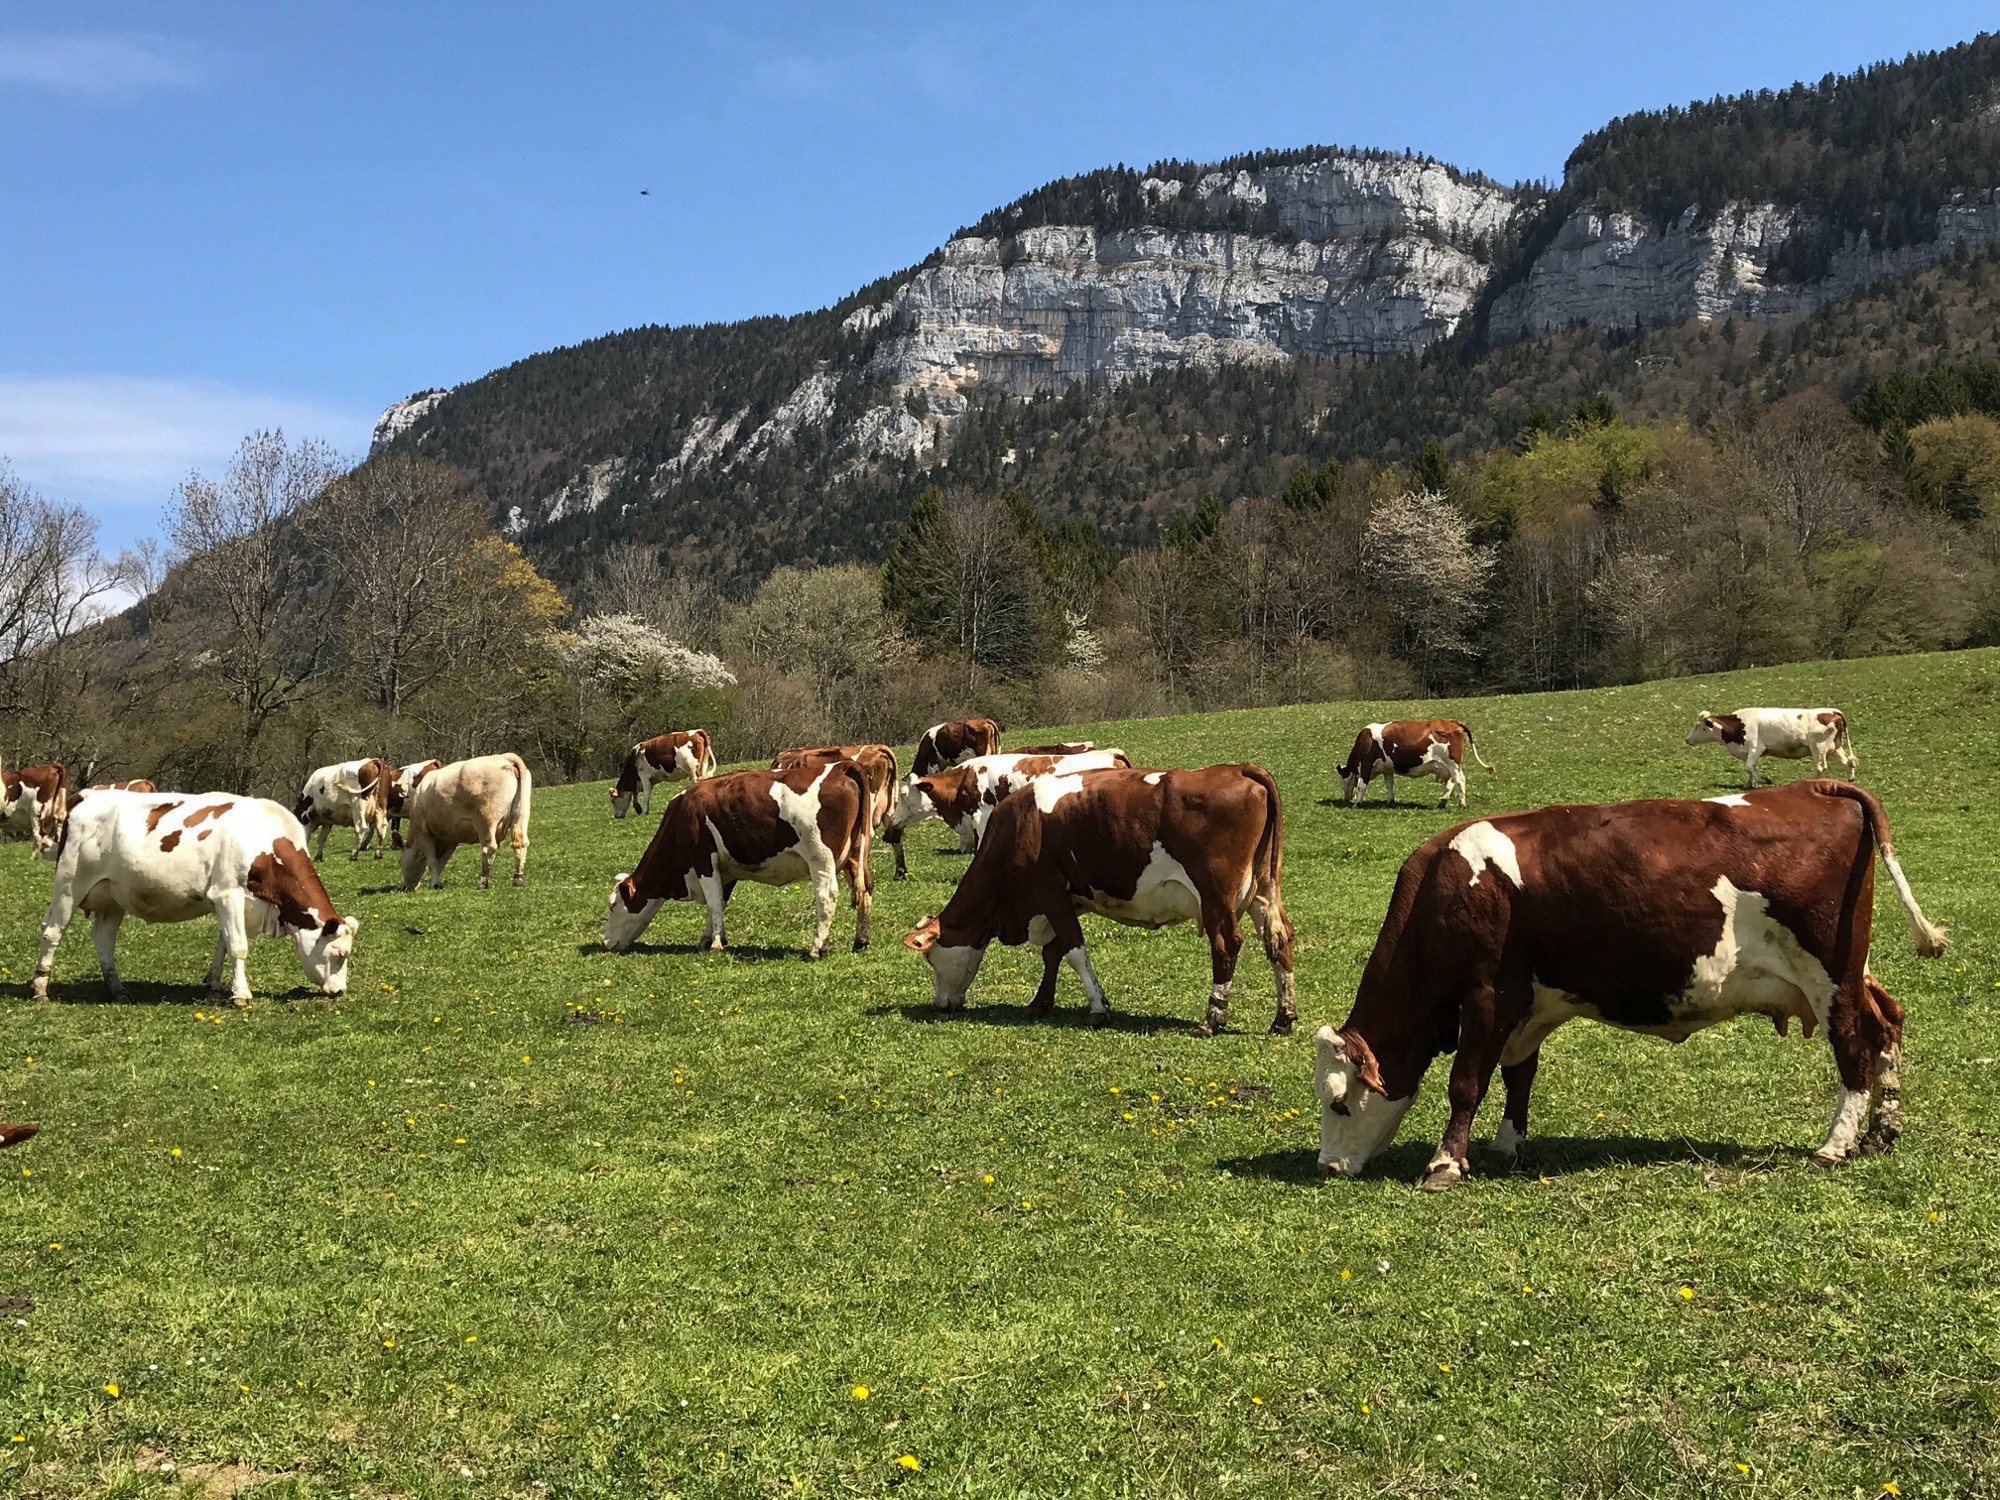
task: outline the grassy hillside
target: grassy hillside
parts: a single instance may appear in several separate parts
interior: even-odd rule
[[[1264,762],[1287,792],[1287,900],[1300,932],[1298,1035],[1269,1037],[1269,971],[1247,946],[1231,1035],[1198,1039],[1207,968],[1195,933],[1086,927],[1118,1024],[1093,1034],[1072,979],[1051,1022],[1023,1015],[1039,966],[1025,949],[995,952],[963,1017],[929,1020],[927,972],[896,938],[943,901],[963,863],[934,825],[913,839],[910,884],[879,883],[875,949],[804,965],[805,894],[739,888],[729,956],[691,953],[699,912],[670,907],[635,954],[593,952],[612,876],[636,863],[653,821],[610,822],[601,785],[541,795],[526,890],[477,891],[462,853],[445,892],[401,895],[385,862],[327,866],[341,910],[362,916],[354,990],[340,1003],[302,994],[288,945],[258,944],[254,1009],[232,1014],[197,990],[213,928],[127,928],[121,963],[135,1002],[106,1001],[83,929],[70,934],[49,1004],[24,998],[48,868],[0,848],[1,1117],[40,1120],[45,1133],[0,1161],[0,1293],[33,1301],[0,1317],[0,1492],[37,1497],[194,1494],[261,1478],[258,1496],[1258,1495],[1509,1494],[1967,1495],[2000,1486],[1994,1079],[2000,1031],[1992,748],[2000,736],[1999,653],[1806,666],[1590,693],[1422,705],[1464,714],[1501,775],[1471,770],[1474,814],[1561,800],[1716,793],[1736,784],[1735,762],[1680,743],[1696,710],[1798,700],[1842,705],[1919,897],[1955,938],[1943,961],[1912,958],[1892,896],[1879,905],[1876,971],[1908,1008],[1907,1133],[1897,1154],[1820,1174],[1804,1163],[1828,1123],[1835,1084],[1828,1049],[1746,1022],[1672,1045],[1576,1025],[1548,1045],[1523,1171],[1430,1197],[1410,1188],[1443,1125],[1443,1078],[1434,1072],[1398,1143],[1361,1182],[1318,1182],[1310,1029],[1344,1015],[1400,859],[1449,817],[1431,807],[1332,807],[1332,771],[1358,724],[1417,705],[1339,704],[1092,727],[1145,763]]]

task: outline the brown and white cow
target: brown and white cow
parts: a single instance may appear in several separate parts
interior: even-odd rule
[[[293,810],[308,831],[308,837],[317,832],[316,860],[323,860],[329,833],[335,825],[351,825],[355,841],[349,857],[354,861],[373,841],[377,860],[383,856],[388,836],[390,787],[398,771],[380,758],[368,758],[324,766],[307,776]]]
[[[400,851],[404,846],[402,824],[407,814],[407,801],[410,794],[425,777],[445,764],[441,759],[433,758],[401,766],[388,783],[387,802],[391,848]]]
[[[1130,768],[1130,760],[1121,749],[1098,750],[1060,754],[1026,751],[984,756],[922,776],[913,775],[900,783],[888,819],[888,836],[900,846],[904,833],[936,816],[957,835],[961,852],[974,853],[991,812],[1007,795],[1041,776],[1071,774],[1094,770]]]
[[[1287,1034],[1294,1024],[1293,931],[1281,900],[1282,818],[1279,794],[1271,775],[1256,765],[1224,765],[1195,770],[1103,770],[1040,778],[1002,801],[992,814],[977,854],[939,917],[926,917],[904,940],[931,965],[937,1010],[961,1009],[989,944],[1033,942],[1043,951],[1044,973],[1029,1011],[1045,1015],[1053,1004],[1060,967],[1069,963],[1084,985],[1093,1027],[1109,1019],[1107,999],[1086,954],[1079,914],[1085,911],[1147,929],[1196,920],[1209,940],[1212,976],[1203,1035],[1225,1027],[1246,907],[1275,972],[1277,1003],[1272,1031]]]
[[[969,758],[1000,753],[1000,727],[993,719],[975,718],[961,721],[949,721],[930,727],[918,740],[912,762],[912,774],[921,776],[939,768],[957,763]]]
[[[1858,763],[1850,748],[1846,718],[1838,709],[1744,708],[1730,714],[1701,713],[1685,739],[1689,747],[1718,742],[1746,767],[1746,787],[1755,787],[1758,779],[1757,764],[1761,758],[1811,759],[1816,777],[1825,773],[1829,756],[1843,763],[1851,781],[1858,773]]]
[[[704,729],[695,730],[665,733],[637,743],[630,749],[610,794],[612,817],[622,819],[635,804],[642,815],[650,813],[650,793],[655,782],[685,779],[690,782],[715,774],[715,763],[709,735]]]
[[[806,958],[818,959],[827,947],[842,873],[857,913],[855,952],[869,946],[872,881],[869,866],[873,800],[864,773],[854,761],[843,758],[781,770],[741,771],[703,779],[670,801],[636,871],[617,877],[609,899],[603,942],[607,951],[628,951],[667,900],[697,900],[706,905],[701,947],[719,950],[726,946],[725,907],[734,886],[742,879],[780,887],[805,881],[812,889],[817,924]]]
[[[151,793],[159,790],[154,782],[148,779],[138,778],[133,780],[91,784],[86,791],[127,791],[139,793]]]
[[[489,888],[492,861],[502,835],[510,838],[514,860],[514,886],[524,884],[532,794],[532,776],[519,755],[505,753],[452,762],[424,775],[405,801],[411,834],[400,858],[404,889],[413,890],[428,868],[432,888],[441,888],[443,868],[460,844],[477,844],[482,853],[478,886]]]
[[[291,936],[308,980],[328,996],[343,994],[357,919],[339,916],[305,850],[305,828],[277,802],[221,794],[122,794],[98,795],[78,802],[64,830],[33,983],[35,998],[46,999],[53,957],[77,909],[90,914],[92,939],[111,994],[125,995],[115,958],[115,938],[127,914],[151,923],[185,922],[213,912],[221,928],[206,978],[210,989],[222,990],[225,959],[234,964],[227,991],[238,1007],[251,1001],[245,963],[250,936]]]
[[[0,773],[0,782],[4,782],[4,796],[0,796],[0,834],[32,842],[36,856],[49,857],[61,832],[69,804],[67,770],[62,764],[52,762]]]
[[[820,765],[843,758],[854,761],[862,770],[871,792],[871,830],[882,831],[894,802],[900,777],[899,760],[893,747],[885,744],[853,744],[837,746],[799,747],[780,752],[770,764],[773,770],[785,770],[801,765]],[[885,838],[894,851],[895,879],[908,879],[900,832],[886,831]]]
[[[1022,747],[1018,747],[1007,753],[1023,755],[1038,755],[1065,756],[1089,753],[1097,748],[1095,741],[1083,741],[1048,744]]]
[[[39,1125],[20,1123],[0,1123],[0,1148],[13,1146],[33,1137],[39,1132]]]
[[[1358,805],[1372,780],[1379,775],[1384,779],[1387,803],[1395,804],[1395,775],[1429,775],[1436,778],[1444,790],[1439,806],[1448,806],[1454,790],[1462,807],[1466,805],[1467,791],[1462,762],[1467,749],[1488,772],[1496,770],[1479,755],[1469,727],[1459,720],[1388,721],[1367,725],[1359,732],[1346,762],[1338,771],[1343,798],[1351,805]]]
[[[1879,852],[1923,956],[1942,953],[1946,934],[1924,917],[1895,856],[1884,810],[1871,794],[1849,783],[1811,779],[1773,790],[1706,799],[1555,806],[1461,824],[1430,839],[1404,862],[1349,1018],[1316,1034],[1315,1090],[1322,1104],[1319,1167],[1325,1175],[1355,1175],[1393,1137],[1434,1057],[1455,1050],[1449,1081],[1450,1122],[1420,1185],[1447,1188],[1467,1173],[1471,1124],[1497,1065],[1507,1092],[1494,1150],[1511,1159],[1527,1134],[1528,1100],[1545,1038],[1578,1016],[1675,1041],[1742,1014],[1765,1014],[1783,1034],[1790,1019],[1827,1030],[1841,1083],[1831,1129],[1813,1160],[1832,1165],[1859,1150],[1889,1150],[1900,1131],[1898,1080],[1903,1011],[1868,971],[1875,855]]]

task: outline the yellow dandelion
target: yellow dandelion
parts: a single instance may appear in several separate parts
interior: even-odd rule
[[[394,1343],[393,1339],[386,1339],[382,1341],[382,1346],[385,1348],[394,1349]]]
[[[868,1386],[856,1384],[851,1391],[852,1398],[856,1400],[867,1400],[871,1394]]]
[[[171,1157],[179,1159],[182,1155],[182,1149],[178,1147],[172,1147],[170,1153]]]
[[[1021,1200],[1021,1208],[1027,1210],[1032,1208],[1032,1202],[1025,1198]]]
[[[1937,1211],[1931,1211],[1928,1216],[1928,1222],[1934,1223],[1939,1222],[1940,1216]]]
[[[1448,1363],[1439,1363],[1438,1368],[1441,1372],[1450,1373],[1451,1367]]]
[[[1212,1338],[1212,1347],[1219,1349],[1223,1347],[1223,1343],[1219,1338]]]
[[[1264,1404],[1260,1396],[1252,1396],[1250,1399],[1252,1404],[1260,1407]]]
[[[111,1383],[106,1383],[102,1388],[105,1393],[114,1398],[120,1397],[120,1387],[114,1382]]]
[[[895,1462],[898,1466],[910,1472],[917,1472],[921,1470],[922,1464],[914,1455],[906,1453],[897,1458]]]
[[[32,1176],[32,1169],[25,1167],[21,1169],[21,1175],[24,1177]]]
[[[990,1185],[994,1183],[995,1179],[993,1174],[989,1173],[983,1175],[983,1184]]]
[[[1749,1465],[1739,1462],[1735,1465],[1739,1472],[1747,1475],[1751,1472]]]
[[[1891,1495],[1900,1495],[1900,1490],[1897,1485],[1892,1482],[1885,1481],[1882,1487],[1885,1492]]]
[[[55,1250],[59,1250],[63,1248],[61,1242],[51,1242],[48,1249]]]
[[[239,1391],[247,1394],[250,1388],[247,1384],[239,1383]]]
[[[1340,1273],[1340,1279],[1344,1281],[1352,1280],[1352,1270],[1344,1267]]]
[[[478,1335],[470,1335],[465,1338],[465,1342],[468,1344],[476,1343],[478,1340]]]
[[[1135,1116],[1133,1112],[1128,1111],[1123,1113],[1121,1117],[1123,1121],[1129,1122],[1134,1120]]]
[[[1364,1402],[1360,1406],[1360,1413],[1365,1416],[1371,1414],[1371,1408],[1369,1404]]]
[[[1533,1291],[1532,1285],[1525,1283],[1522,1287],[1522,1293],[1525,1295],[1532,1295]]]
[[[526,1064],[531,1063],[531,1056],[524,1054],[521,1058],[521,1063]]]
[[[1692,1300],[1695,1294],[1692,1288],[1684,1285],[1679,1290],[1678,1294],[1682,1300]]]
[[[25,1442],[25,1435],[17,1434],[12,1436],[10,1442],[19,1443]]]

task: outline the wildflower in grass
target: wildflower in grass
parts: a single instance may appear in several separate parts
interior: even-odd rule
[[[61,1242],[51,1242],[48,1248],[52,1250],[59,1250],[63,1248]]]
[[[1534,1290],[1531,1284],[1524,1284],[1522,1287],[1522,1293],[1525,1295],[1532,1295]]]
[[[1928,1216],[1928,1222],[1935,1223],[1940,1222],[1940,1214],[1936,1211],[1931,1211]]]
[[[455,1139],[455,1144],[466,1144],[468,1138],[460,1137]]]
[[[858,1401],[864,1401],[868,1399],[871,1393],[867,1386],[858,1384],[853,1387],[851,1392],[852,1398]]]
[[[1678,1295],[1684,1300],[1693,1300],[1695,1293],[1691,1287],[1684,1285],[1679,1289]]]
[[[1739,1472],[1748,1475],[1751,1471],[1749,1465],[1739,1462],[1735,1465]]]
[[[120,1387],[114,1382],[104,1384],[102,1389],[107,1394],[115,1399],[120,1396]]]
[[[21,1175],[24,1177],[32,1176],[32,1169],[25,1167],[21,1169]]]
[[[1340,1273],[1340,1279],[1343,1281],[1351,1280],[1352,1274],[1351,1269],[1343,1268]]]
[[[478,1340],[478,1335],[470,1335],[465,1338],[465,1342],[468,1344],[476,1343]]]
[[[11,1439],[12,1442],[17,1443],[25,1442],[25,1436],[20,1434],[16,1434]]]
[[[1021,1209],[1028,1210],[1032,1209],[1032,1202],[1025,1198],[1021,1200]]]
[[[1372,1414],[1370,1404],[1363,1402],[1360,1406],[1360,1413],[1365,1416]]]
[[[1261,1407],[1264,1404],[1261,1397],[1253,1395],[1250,1399],[1252,1405]]]
[[[983,1183],[986,1185],[993,1185],[995,1178],[991,1172],[983,1175]]]
[[[382,1347],[389,1349],[393,1349],[395,1347],[393,1339],[386,1339],[382,1341]]]
[[[170,1156],[174,1158],[180,1158],[182,1155],[182,1149],[176,1146],[170,1149]]]
[[[1882,1487],[1885,1493],[1892,1495],[1900,1495],[1900,1490],[1896,1484],[1892,1482],[1885,1481]]]
[[[895,1462],[898,1466],[910,1472],[919,1472],[923,1465],[914,1455],[906,1453],[897,1458]]]
[[[1132,1112],[1128,1111],[1123,1113],[1121,1117],[1123,1121],[1129,1122],[1134,1120],[1135,1116]]]
[[[1437,1368],[1444,1373],[1450,1373],[1452,1367],[1447,1363],[1440,1363]]]
[[[531,1056],[524,1054],[521,1058],[521,1063],[526,1064],[531,1063]]]

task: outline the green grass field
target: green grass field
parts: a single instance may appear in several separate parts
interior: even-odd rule
[[[0,1493],[23,1495],[568,1496],[1879,1495],[1963,1495],[2000,1490],[2000,1112],[2000,954],[1995,945],[2000,653],[1976,651],[1455,705],[1502,774],[1470,770],[1473,811],[1734,788],[1736,762],[1680,743],[1694,712],[1760,702],[1839,704],[1921,901],[1954,935],[1947,958],[1916,960],[1885,880],[1878,893],[1876,971],[1907,1007],[1906,1134],[1897,1154],[1819,1173],[1804,1162],[1827,1128],[1835,1087],[1828,1049],[1750,1019],[1674,1045],[1576,1024],[1548,1044],[1523,1169],[1432,1196],[1411,1189],[1445,1115],[1440,1063],[1395,1145],[1360,1182],[1317,1181],[1310,1032],[1344,1016],[1400,860],[1457,815],[1419,806],[1333,807],[1333,769],[1360,724],[1419,705],[1353,703],[1075,728],[1157,765],[1259,760],[1287,793],[1286,901],[1299,932],[1299,1032],[1271,1038],[1269,967],[1247,942],[1228,1036],[1197,1038],[1208,969],[1198,933],[1085,926],[1118,1021],[1091,1032],[1072,976],[1051,1021],[1024,1016],[1040,963],[1031,949],[994,950],[963,1016],[930,1020],[928,971],[897,939],[945,899],[964,862],[935,823],[912,837],[909,884],[877,852],[877,940],[808,965],[806,893],[739,887],[729,955],[694,954],[698,907],[667,907],[635,954],[595,952],[611,877],[635,864],[656,820],[609,821],[602,784],[539,792],[527,888],[479,891],[463,851],[443,892],[400,893],[389,861],[328,862],[335,901],[362,918],[351,993],[338,1003],[306,993],[289,944],[257,944],[247,1014],[198,990],[214,926],[126,927],[120,955],[133,1002],[107,1002],[81,920],[63,946],[49,1003],[26,999],[50,867],[0,848],[1,1117],[38,1120],[43,1135],[0,1159],[0,1295],[0,1361]]]

